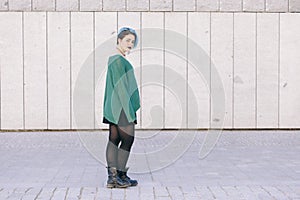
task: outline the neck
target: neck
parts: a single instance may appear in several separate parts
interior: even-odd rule
[[[121,50],[119,46],[116,47],[119,52],[124,56],[126,56],[124,52]]]

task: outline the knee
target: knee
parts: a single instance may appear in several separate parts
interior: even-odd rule
[[[120,139],[118,136],[110,136],[109,138],[109,142],[113,143],[114,145],[118,146],[121,140]]]
[[[126,151],[130,151],[134,141],[134,137],[133,136],[129,136],[122,139],[122,145],[121,145],[123,149],[128,150]]]

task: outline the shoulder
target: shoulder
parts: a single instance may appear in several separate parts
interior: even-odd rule
[[[121,63],[126,62],[126,60],[122,55],[116,54],[111,56],[110,55],[108,62],[109,60],[109,64],[117,62],[123,62]]]
[[[125,58],[121,55],[119,54],[115,54],[117,55],[113,55],[109,57],[108,65],[115,66],[119,66],[121,65],[128,70],[132,68],[133,68],[130,62]]]

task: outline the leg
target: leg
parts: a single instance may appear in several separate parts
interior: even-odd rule
[[[106,150],[106,154],[107,166],[110,167],[117,167],[118,149],[119,144],[121,140],[121,139],[118,133],[118,129],[116,125],[111,125],[110,123],[109,128],[109,139]]]
[[[127,176],[127,172],[128,168],[126,166],[128,160],[132,145],[134,141],[134,132],[135,134],[134,124],[131,124],[127,126],[119,126],[119,133],[122,142],[118,152],[118,173],[120,178],[124,181],[130,184],[130,186],[135,186],[138,184],[137,180],[134,180]]]
[[[118,126],[118,129],[119,135],[121,139],[121,144],[118,153],[118,169],[123,170],[125,170],[126,166],[128,160],[132,145],[134,141],[134,137],[135,129],[134,124],[130,124],[126,126]]]
[[[118,129],[116,125],[109,125],[109,140],[107,145],[106,154],[107,164],[108,174],[107,187],[110,188],[115,188],[113,187],[121,188],[125,188],[129,186],[130,185],[129,183],[122,180],[120,178],[117,173],[117,169],[118,147],[121,140],[121,139],[118,133]]]

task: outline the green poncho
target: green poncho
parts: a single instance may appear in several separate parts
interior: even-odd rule
[[[103,114],[106,119],[115,124],[118,124],[120,114],[122,109],[123,109],[129,122],[134,122],[136,119],[135,113],[140,107],[140,102],[139,93],[132,65],[122,56],[118,54],[110,56],[108,62],[108,66],[106,79],[106,83],[103,108]]]

